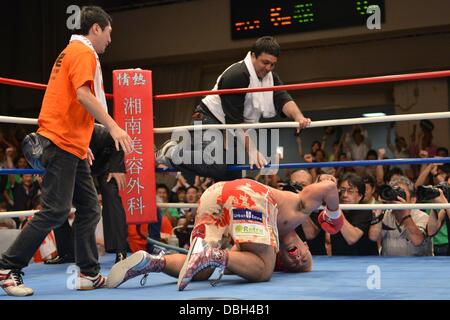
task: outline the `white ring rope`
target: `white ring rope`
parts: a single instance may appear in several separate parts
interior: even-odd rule
[[[37,125],[38,123],[38,119],[30,118],[15,117],[5,116],[0,116],[0,123],[7,123],[24,124]]]
[[[14,211],[0,212],[0,219],[12,218],[25,217],[35,216],[33,215],[41,210],[26,210],[24,211]],[[73,207],[70,212],[71,213],[75,213],[76,211],[75,207],[74,209]]]
[[[424,209],[450,209],[450,203],[441,204],[435,203],[407,203],[403,204],[340,204],[339,207],[342,210],[354,211],[355,210],[401,210]],[[18,211],[0,212],[0,219],[20,217],[25,217],[32,216],[40,210],[30,210],[26,211]],[[183,203],[158,203],[156,207],[163,208],[197,208],[199,204]],[[72,208],[71,213],[75,212],[75,208]]]
[[[308,128],[349,125],[387,122],[410,121],[428,119],[441,119],[450,118],[450,112],[437,112],[435,113],[426,113],[402,115],[396,115],[372,117],[367,117],[343,119],[316,121],[312,121]],[[210,129],[258,129],[281,128],[297,128],[299,123],[290,121],[292,122],[276,122],[258,123],[234,124],[226,125],[222,124],[218,125],[195,125],[172,127],[158,128],[154,128],[154,133],[156,134],[169,133],[176,130],[188,130],[201,129],[205,130]]]
[[[425,113],[402,115],[395,115],[372,117],[353,118],[332,120],[312,121],[310,126],[308,128],[349,125],[387,122],[410,121],[428,119],[443,119],[450,118],[450,112],[436,112],[434,113]],[[258,123],[234,124],[226,125],[222,124],[218,125],[193,125],[172,127],[154,128],[154,133],[169,133],[178,130],[192,130],[200,128],[204,130],[211,129],[258,129],[281,128],[297,128],[299,123],[290,121],[292,122],[276,122]],[[4,116],[0,116],[0,122],[8,123],[29,124],[37,124],[37,119]]]
[[[443,204],[431,203],[407,203],[403,204],[339,204],[340,209],[345,210],[386,210],[390,209],[395,210],[426,209],[450,209],[450,203]],[[199,204],[181,203],[158,203],[156,207],[163,208],[197,208]]]

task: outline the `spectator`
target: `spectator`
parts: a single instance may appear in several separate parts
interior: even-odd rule
[[[427,237],[427,233],[428,215],[422,211],[416,209],[412,210],[387,210],[380,223],[374,224],[369,237],[374,241],[381,240],[381,255],[386,256],[427,256],[432,255],[432,244],[431,239]],[[397,201],[385,201],[388,203],[416,203],[414,184],[408,178],[403,176],[391,180],[389,185],[405,193],[401,196],[397,197]],[[382,213],[376,212],[377,217]]]
[[[437,147],[436,156],[439,157],[449,157],[449,152],[447,148],[443,147],[439,147],[438,149]]]
[[[209,177],[204,177],[196,176],[195,179],[195,185],[197,188],[199,195],[198,193],[199,198],[203,192],[204,191],[213,183],[213,179]]]
[[[6,156],[7,168],[13,169],[15,168],[20,169],[24,169],[28,168],[28,164],[25,158],[21,155],[17,156],[17,152],[15,148],[11,147],[6,149]],[[21,184],[21,176],[18,174],[14,174],[12,175],[8,175],[8,178],[6,182],[5,189],[3,194],[6,201],[9,205],[9,209],[13,210],[12,209],[14,205],[14,199],[12,190],[12,186],[17,183],[17,184]]]
[[[416,188],[423,185],[428,185],[432,184],[435,185],[447,181],[450,176],[450,164],[426,164],[420,174],[415,183]]]
[[[339,156],[342,152],[342,141],[335,141],[332,146],[332,148],[333,152],[329,154],[328,159],[328,161],[338,161],[339,157]]]
[[[395,167],[386,172],[384,179],[385,184],[389,184],[391,180],[395,179],[399,177],[403,177],[405,176],[403,171],[401,168]]]
[[[178,209],[174,208],[163,208],[161,209],[162,211],[163,219],[168,219],[173,228],[176,226],[180,217],[180,212]],[[169,202],[169,197],[170,191],[168,187],[164,184],[158,184],[156,187],[156,195],[160,198],[161,202],[165,203]],[[164,220],[162,223],[164,224]]]
[[[421,120],[420,123],[421,132],[419,134],[416,138],[416,130],[417,126],[415,124],[413,127],[413,133],[411,134],[410,153],[412,157],[418,157],[421,150],[426,151],[429,157],[434,157],[437,152],[437,146],[433,142],[433,133],[434,127],[433,123],[429,120]]]
[[[377,173],[377,168],[376,164],[371,166],[357,167],[360,174],[360,176],[365,176],[369,175],[375,177]],[[372,149],[370,149],[367,153],[365,160],[368,160],[372,161],[374,160],[378,160],[378,154],[376,150]]]
[[[40,192],[40,187],[38,182],[36,181],[33,182],[33,174],[24,174],[20,175],[21,179],[21,183],[15,183],[11,186],[11,190],[13,197],[14,201],[12,209],[14,211],[22,211],[29,210],[33,209],[32,205],[32,201]],[[20,224],[25,218],[14,218],[17,224]]]
[[[197,203],[199,198],[198,195],[199,190],[198,188],[194,186],[191,186],[187,188],[186,193],[186,203],[192,203],[190,204]]]
[[[368,236],[370,224],[372,220],[372,215],[371,211],[363,210],[353,210],[351,211],[344,211],[344,223],[340,232],[330,236],[331,246],[331,251],[332,255],[345,255],[350,256],[373,255],[378,255],[378,250],[375,242],[371,241]],[[341,177],[338,184],[339,195],[341,204],[356,204],[361,203],[365,195],[365,184],[361,177],[353,173],[348,173]]]
[[[402,159],[409,158],[410,154],[408,146],[405,138],[398,135],[395,130],[395,146],[392,144],[391,139],[392,130],[395,126],[395,122],[392,122],[388,128],[388,131],[386,137],[386,142],[387,146],[392,153],[395,159]],[[410,179],[412,179],[414,175],[411,165],[398,165],[397,167],[401,168]]]
[[[313,154],[315,162],[326,162],[327,160],[326,154],[324,150],[319,148]]]
[[[362,160],[366,158],[367,154],[371,147],[371,143],[369,139],[367,131],[360,125],[354,125],[351,132],[346,134],[344,141],[344,148],[350,156],[352,160]]]
[[[347,173],[354,173],[356,172],[355,168],[350,166],[345,166],[347,167],[338,167],[335,174],[335,177],[339,177]],[[350,161],[350,159],[348,157],[347,153],[344,152],[339,155],[338,161]]]
[[[177,193],[177,190],[180,188],[185,188],[189,187],[189,182],[188,184],[186,180],[184,177],[181,172],[177,172],[176,177],[176,183],[172,189],[173,194],[174,193]]]
[[[365,185],[365,193],[364,198],[362,202],[364,204],[375,204],[379,203],[376,199],[375,195],[376,191],[376,185],[375,180],[372,175],[367,175],[363,177],[362,178]]]
[[[184,187],[180,187],[176,189],[177,202],[180,203],[184,203],[186,198],[186,188]]]
[[[449,233],[448,233],[450,222],[450,209],[442,209],[438,211],[436,210],[430,210],[430,214],[427,227],[427,234],[433,238],[433,251],[435,256],[446,256],[450,255],[449,240]],[[444,194],[441,189],[439,192],[439,196],[431,201],[435,203],[440,203],[444,204],[448,202],[450,195],[448,192]],[[443,223],[445,219],[445,224]]]
[[[309,153],[311,154],[315,154],[317,150],[321,149],[322,145],[320,141],[316,140],[314,141],[313,141],[311,145],[311,149]]]
[[[178,239],[179,239],[179,243],[180,247],[188,248],[190,243],[190,235],[193,228],[194,223],[197,210],[196,208],[184,208],[178,222],[178,227],[180,228],[175,229],[175,233]],[[186,203],[194,204],[198,202],[199,198],[198,193],[199,189],[194,186],[190,186],[186,192]]]
[[[311,168],[310,167],[309,172],[311,175],[313,180],[316,180],[318,173],[318,168]],[[304,161],[308,163],[312,163],[314,162],[314,158],[312,154],[305,154],[303,158],[304,158]]]
[[[297,183],[298,184],[302,187],[304,187],[313,183],[313,179],[311,175],[307,170],[301,169],[292,173],[290,177],[290,181],[293,183]]]

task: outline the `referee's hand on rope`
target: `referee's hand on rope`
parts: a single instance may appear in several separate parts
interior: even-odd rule
[[[250,169],[254,169],[253,168],[254,165],[257,169],[261,169],[268,164],[268,162],[264,155],[257,150],[255,149],[249,152],[249,161]]]
[[[129,153],[133,151],[133,143],[131,138],[127,133],[127,132],[122,129],[117,125],[111,127],[110,132],[111,136],[115,142],[116,150],[119,151],[121,146],[122,150],[126,153]]]
[[[294,119],[297,123],[298,121],[299,127],[296,129],[296,133],[299,134],[302,129],[306,129],[305,128],[310,126],[311,124],[311,120],[312,119],[303,117],[299,117],[295,119]]]

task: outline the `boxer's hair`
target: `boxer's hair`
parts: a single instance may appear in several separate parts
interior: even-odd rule
[[[266,36],[259,38],[251,48],[251,52],[255,54],[256,58],[257,57],[263,53],[266,53],[274,56],[277,57],[280,55],[280,47],[276,40],[273,37],[269,36]]]
[[[91,28],[96,22],[101,28],[103,30],[112,23],[112,19],[110,15],[104,11],[101,7],[95,6],[83,6],[80,15],[80,29],[75,29],[73,33],[84,35],[88,35]]]

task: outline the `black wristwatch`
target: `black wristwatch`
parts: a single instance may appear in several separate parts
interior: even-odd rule
[[[370,225],[374,225],[379,223],[382,222],[382,221],[384,217],[385,213],[384,211],[378,216],[374,216],[371,221],[370,224]]]

